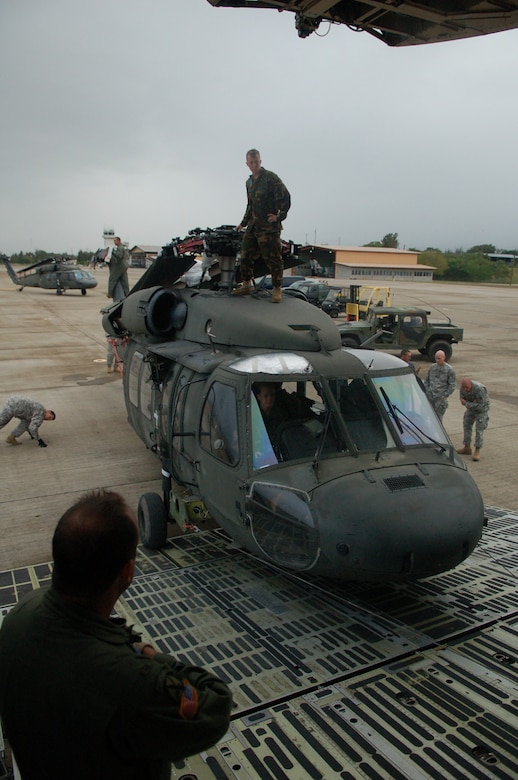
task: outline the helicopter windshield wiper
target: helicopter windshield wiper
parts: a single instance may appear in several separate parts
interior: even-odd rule
[[[403,434],[403,428],[396,411],[396,409],[390,400],[386,392],[382,386],[380,386],[380,390],[387,405],[389,411],[400,433]]]
[[[422,444],[427,440],[431,443],[439,447],[444,453],[447,448],[444,444],[436,440],[419,427],[412,419],[408,417],[404,411],[400,409],[395,405],[393,405],[394,411],[403,418],[408,428],[415,434],[419,434]]]

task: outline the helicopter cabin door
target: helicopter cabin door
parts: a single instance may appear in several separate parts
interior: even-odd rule
[[[233,375],[227,375],[223,372],[216,372],[217,376],[210,381],[202,403],[199,432],[200,454],[199,458],[200,484],[204,500],[214,518],[218,522],[244,519],[244,504],[243,477],[246,478],[247,468],[246,435],[240,431],[240,408],[244,407],[244,389]]]

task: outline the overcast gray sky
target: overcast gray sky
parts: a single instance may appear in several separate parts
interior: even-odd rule
[[[392,49],[368,35],[333,25],[325,37],[297,38],[293,14],[262,10],[215,9],[205,0],[0,0],[0,252],[40,250],[67,252],[101,247],[103,228],[111,228],[130,244],[163,244],[193,228],[239,223],[245,209],[246,149],[257,146],[265,166],[280,175],[292,194],[292,208],[285,223],[284,237],[299,242],[360,245],[397,231],[401,246],[449,249],[490,242],[501,248],[518,248],[516,212],[518,180],[517,128],[518,30],[465,41]]]

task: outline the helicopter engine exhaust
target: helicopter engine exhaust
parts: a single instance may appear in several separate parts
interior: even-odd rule
[[[116,337],[127,331],[134,335],[152,336],[161,338],[173,336],[175,332],[184,325],[187,315],[187,306],[178,293],[172,290],[161,287],[153,287],[132,293],[120,303],[106,310],[103,319],[103,326],[106,332]]]

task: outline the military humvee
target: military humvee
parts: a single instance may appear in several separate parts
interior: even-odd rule
[[[385,350],[405,349],[416,350],[434,361],[437,350],[443,350],[448,361],[452,355],[452,345],[463,340],[463,329],[449,322],[433,322],[428,319],[430,312],[422,309],[411,308],[371,306],[366,320],[340,323],[338,326],[343,346],[350,347],[361,346]]]

